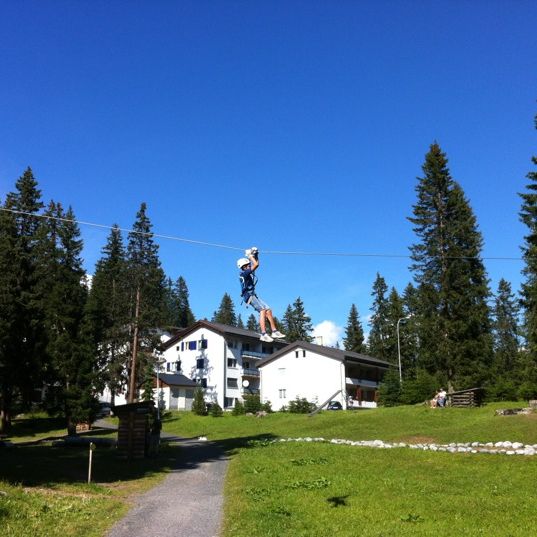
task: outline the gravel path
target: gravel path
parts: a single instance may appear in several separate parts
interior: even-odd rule
[[[177,460],[174,468],[162,483],[136,498],[134,507],[112,528],[106,537],[216,537],[219,533],[222,517],[223,500],[222,491],[228,460],[223,450],[211,442],[192,440],[181,441],[181,456]]]

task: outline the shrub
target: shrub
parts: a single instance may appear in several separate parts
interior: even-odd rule
[[[267,401],[261,405],[261,410],[262,410],[268,413],[272,413],[273,411],[270,401]]]
[[[430,374],[424,371],[418,371],[416,379],[404,379],[399,399],[400,404],[414,404],[423,402],[432,399],[433,396],[438,385],[437,380]],[[397,378],[397,384],[399,381]]]
[[[232,415],[234,416],[243,415],[245,414],[245,409],[244,405],[241,400],[236,400],[235,405],[232,411]]]
[[[290,402],[288,409],[290,413],[301,413],[303,414],[312,412],[316,407],[315,403],[308,402],[306,398],[300,398],[297,396],[295,400]]]
[[[520,399],[524,400],[537,399],[537,385],[529,381],[526,381],[521,384],[518,391],[518,395]]]
[[[504,377],[498,377],[493,384],[487,387],[487,399],[495,401],[512,401],[517,400],[519,387],[513,380],[502,378]]]
[[[192,406],[192,412],[197,415],[203,416],[207,416],[207,406],[204,399],[204,393],[202,388],[196,388],[194,395],[194,400]]]
[[[223,415],[223,410],[217,402],[216,402],[212,404],[210,411],[210,415],[213,417],[222,417]]]
[[[392,368],[391,370],[387,371],[379,388],[379,405],[388,407],[395,406],[399,403],[401,395],[401,386],[399,378],[399,372]]]
[[[255,414],[256,412],[260,411],[262,407],[259,394],[244,395],[244,407],[246,413],[251,413]]]

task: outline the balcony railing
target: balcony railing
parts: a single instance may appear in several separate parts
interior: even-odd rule
[[[264,353],[246,350],[242,350],[241,352],[241,356],[246,357],[258,359],[262,359],[270,355],[269,353]]]
[[[258,369],[252,368],[244,368],[242,374],[244,376],[255,377],[259,377],[260,375],[260,373]]]

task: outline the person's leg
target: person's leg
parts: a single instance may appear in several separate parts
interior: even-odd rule
[[[274,319],[272,313],[271,309],[263,310],[265,313],[266,311],[266,317],[268,320],[271,327],[272,332],[276,331],[276,327]]]
[[[261,330],[261,332],[263,335],[266,331],[266,314],[267,310],[263,309],[259,312],[260,315],[259,322]]]

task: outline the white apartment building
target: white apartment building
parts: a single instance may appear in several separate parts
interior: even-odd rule
[[[167,380],[167,384],[173,383],[173,374],[179,374],[192,380],[205,390],[206,402],[217,402],[224,410],[233,408],[237,400],[248,394],[260,394],[260,374],[257,365],[261,360],[268,357],[273,353],[285,347],[287,343],[276,341],[269,343],[260,342],[258,333],[248,330],[212,322],[201,320],[167,340],[162,346],[162,368]],[[168,405],[167,398],[162,403]]]
[[[330,400],[339,401],[344,408],[369,408],[376,407],[377,392],[384,373],[391,367],[389,363],[370,356],[328,347],[297,341],[261,360],[257,365],[261,373],[261,401],[270,401],[273,410],[279,410],[297,398],[304,398],[319,405]]]

